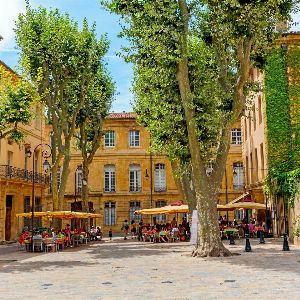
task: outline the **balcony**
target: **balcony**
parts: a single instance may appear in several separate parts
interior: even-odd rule
[[[32,182],[33,180],[33,172],[31,171],[26,170],[14,167],[7,165],[0,165],[0,178],[8,180],[14,180],[26,182]],[[48,184],[49,182],[49,176],[41,174],[36,172],[34,175],[35,183],[44,184]]]

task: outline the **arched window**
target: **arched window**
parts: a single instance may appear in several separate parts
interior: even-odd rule
[[[243,163],[241,162],[237,162],[233,163],[233,189],[236,190],[242,190],[244,187],[244,180],[243,167]]]
[[[104,192],[115,192],[115,166],[113,165],[108,165],[104,166]]]
[[[134,164],[133,164],[129,166],[129,188],[130,192],[140,192],[141,190],[141,169],[140,165]]]
[[[165,164],[160,163],[155,165],[154,183],[154,191],[157,192],[162,192],[166,191],[166,175]]]

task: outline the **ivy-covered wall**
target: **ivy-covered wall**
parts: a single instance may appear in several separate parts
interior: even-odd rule
[[[265,90],[267,130],[268,156],[268,176],[266,182],[266,188],[272,194],[283,196],[292,207],[296,192],[298,192],[297,183],[300,177],[300,128],[299,124],[300,116],[300,47],[297,45],[290,46],[285,54],[282,49],[278,49],[268,58],[265,70]]]

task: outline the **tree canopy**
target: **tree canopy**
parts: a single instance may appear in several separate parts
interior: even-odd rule
[[[276,23],[289,19],[289,14],[295,1],[273,0],[267,1],[209,0],[205,1],[167,0],[115,0],[111,1],[102,1],[110,10],[122,16],[124,24],[121,36],[126,36],[130,43],[130,47],[124,48],[126,61],[134,63],[134,90],[136,98],[136,111],[140,114],[140,119],[150,130],[152,137],[160,148],[164,148],[169,155],[184,161],[188,158],[192,167],[192,178],[196,193],[198,213],[200,225],[198,235],[197,248],[193,255],[208,256],[227,255],[229,254],[220,241],[217,220],[217,199],[220,185],[223,175],[230,143],[230,131],[232,126],[243,113],[247,105],[247,96],[252,89],[248,78],[252,67],[264,63],[266,51],[274,42]],[[208,175],[206,170],[209,162],[214,166]]]
[[[0,139],[6,137],[7,137],[17,142],[21,142],[24,136],[24,134],[18,127],[19,124],[27,125],[32,117],[31,105],[37,98],[37,94],[32,85],[21,78],[16,74],[8,69],[4,65],[0,64]]]
[[[27,3],[26,12],[20,15],[16,24],[16,40],[21,52],[21,60],[23,68],[30,78],[37,86],[41,100],[47,106],[47,116],[52,127],[52,193],[54,210],[61,209],[69,171],[69,164],[71,157],[71,141],[74,136],[78,118],[88,101],[91,93],[97,98],[101,89],[98,75],[103,73],[104,56],[108,49],[108,41],[105,35],[97,39],[95,25],[89,26],[85,18],[82,29],[78,29],[78,24],[67,14],[62,14],[56,9],[47,9],[40,7],[33,10]],[[57,184],[57,176],[59,168],[61,169],[61,182],[59,188]]]

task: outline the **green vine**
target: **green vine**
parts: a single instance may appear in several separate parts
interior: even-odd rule
[[[265,91],[266,107],[267,129],[268,155],[268,176],[265,182],[265,190],[271,194],[282,196],[287,200],[289,205],[293,207],[296,194],[299,193],[300,163],[299,119],[300,114],[300,50],[297,46],[288,49],[286,56],[281,49],[278,49],[268,58],[265,70]],[[289,73],[289,83],[287,80],[287,69]]]

